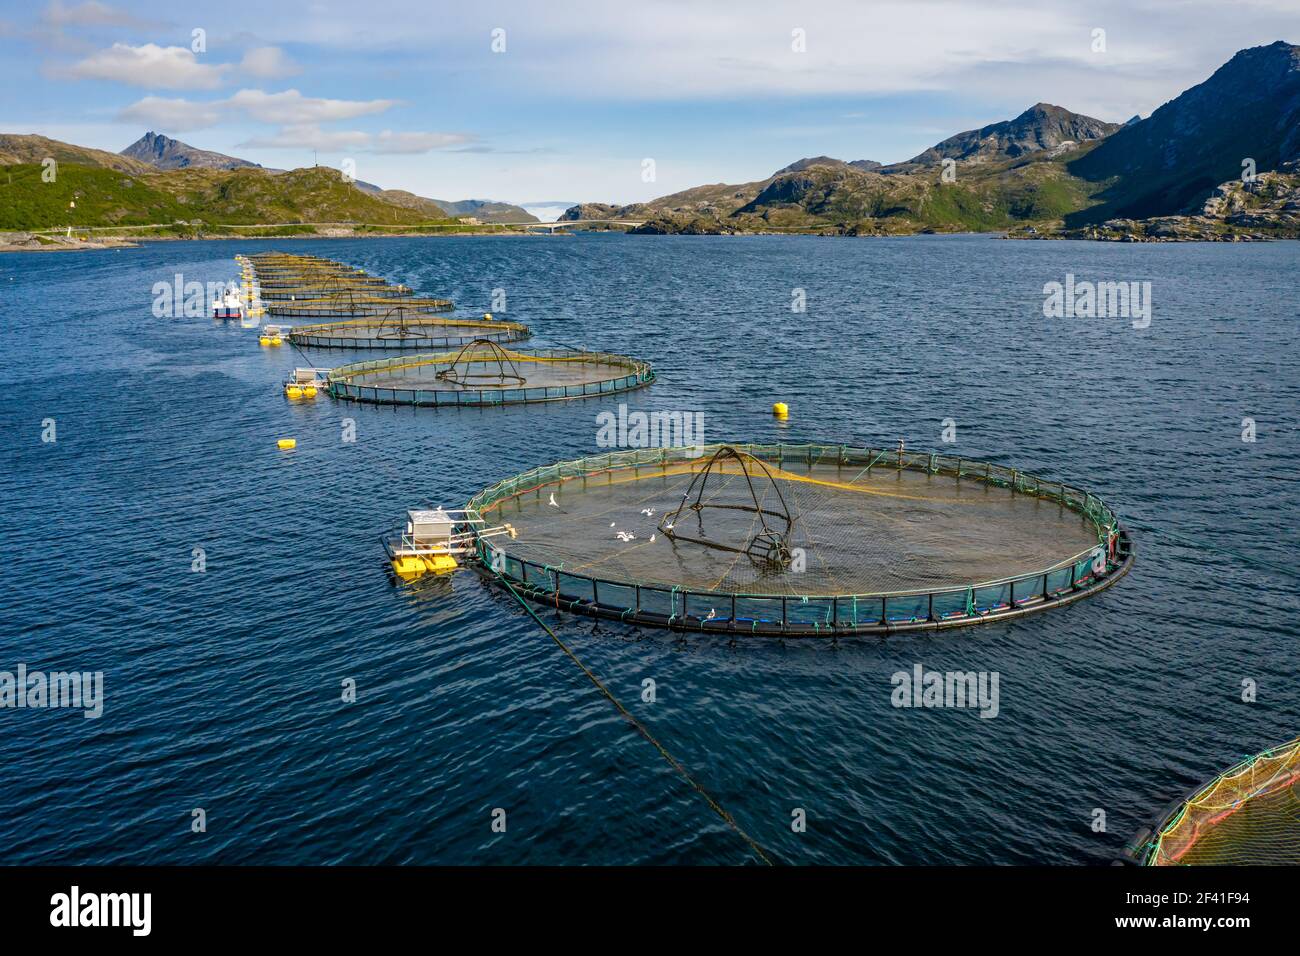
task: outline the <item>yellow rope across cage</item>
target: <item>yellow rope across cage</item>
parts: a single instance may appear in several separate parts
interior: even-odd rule
[[[497,330],[508,330],[520,333],[529,332],[528,327],[521,323],[499,320],[490,320],[429,315],[418,312],[413,315],[403,317],[404,323],[409,326],[440,328],[449,326]],[[378,320],[387,318],[383,315],[375,315],[352,319],[345,319],[306,325],[294,325],[293,332],[298,335],[307,335],[330,330],[350,328],[365,328],[374,326]]]
[[[523,352],[501,347],[493,343],[485,342],[453,351],[416,355],[408,359],[361,363],[353,366],[342,366],[333,370],[331,377],[337,380],[346,380],[367,375],[384,374],[450,363],[456,361],[464,363],[480,361],[495,361],[503,357],[515,362],[531,364],[603,364],[626,369],[628,373],[648,371],[650,366],[641,360],[622,355],[594,352]],[[489,325],[496,327],[502,324],[493,320]]]
[[[1249,758],[1216,778],[1181,804],[1157,831],[1146,863],[1153,866],[1188,865],[1300,865],[1300,737],[1288,743]]]

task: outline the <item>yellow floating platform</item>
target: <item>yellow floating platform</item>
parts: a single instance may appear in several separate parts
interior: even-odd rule
[[[408,582],[414,581],[428,573],[440,575],[448,574],[459,567],[458,562],[450,555],[401,555],[392,559],[392,566],[395,574],[402,580]]]

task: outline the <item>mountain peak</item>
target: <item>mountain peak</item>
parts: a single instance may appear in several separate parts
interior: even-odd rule
[[[960,133],[939,143],[905,163],[886,168],[887,172],[907,171],[918,166],[936,165],[947,159],[969,162],[999,161],[1043,150],[1054,149],[1068,143],[1078,143],[1105,138],[1120,128],[1120,124],[1107,122],[1083,115],[1053,104],[1038,102],[1014,118]]]
[[[1075,216],[1068,226],[1103,217],[1145,218],[1197,208],[1218,184],[1238,179],[1248,158],[1259,172],[1276,169],[1289,160],[1300,158],[1300,46],[1281,41],[1240,51],[1205,80],[1155,110],[1147,119],[1128,124],[1089,154],[1070,163],[1070,173],[1095,181],[1123,176],[1124,183],[1106,191],[1107,202]]]
[[[195,148],[183,142],[153,131],[148,131],[135,142],[121,151],[121,155],[144,162],[161,169],[177,169],[191,167],[217,169],[260,168],[259,164],[216,152]]]

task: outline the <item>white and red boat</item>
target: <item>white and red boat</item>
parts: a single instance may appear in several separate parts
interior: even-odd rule
[[[228,288],[220,299],[213,304],[213,319],[233,319],[238,320],[244,318],[244,305],[237,291]]]

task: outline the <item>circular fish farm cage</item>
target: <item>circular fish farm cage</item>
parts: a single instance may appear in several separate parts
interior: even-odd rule
[[[1147,866],[1246,865],[1300,865],[1300,737],[1286,744],[1244,760],[1177,803],[1154,829],[1142,832],[1130,857]]]
[[[347,292],[392,297],[402,297],[414,295],[413,290],[403,285],[391,285],[381,280],[377,282],[355,282],[347,280],[313,282],[307,279],[300,279],[280,284],[260,284],[260,297],[267,301],[276,300],[320,299]]]
[[[1068,604],[1110,587],[1132,567],[1133,551],[1129,536],[1112,511],[1088,491],[998,465],[950,456],[810,443],[806,445],[717,445],[618,452],[537,468],[474,495],[465,508],[490,524],[509,528],[510,536],[479,539],[475,554],[481,569],[534,601],[562,609],[639,624],[705,632],[800,636],[885,633],[953,627],[1006,619]]]
[[[478,341],[505,343],[520,341],[531,335],[528,326],[520,323],[483,319],[437,317],[398,306],[375,318],[353,319],[294,327],[289,334],[289,342],[300,347],[323,348],[387,349],[421,349],[425,350],[458,348]]]
[[[649,385],[655,378],[650,364],[627,356],[562,348],[522,351],[505,349],[493,341],[479,337],[456,351],[404,356],[347,365],[331,370],[328,389],[333,397],[371,403],[425,406],[477,406],[545,402],[612,394]]]
[[[270,313],[281,316],[303,318],[344,319],[372,316],[382,317],[397,308],[409,313],[431,314],[451,311],[454,307],[453,301],[446,299],[402,295],[392,296],[381,290],[374,292],[346,290],[318,298],[266,301],[267,308]]]

